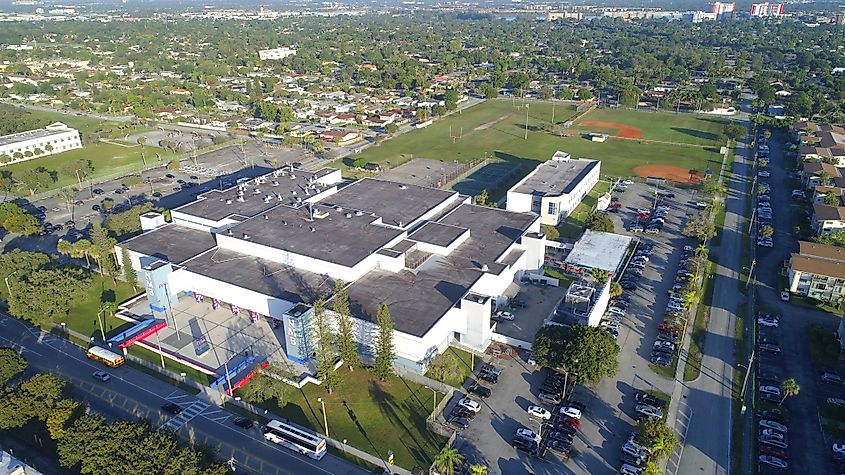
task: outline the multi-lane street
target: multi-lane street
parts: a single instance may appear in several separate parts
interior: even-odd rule
[[[176,430],[184,439],[206,444],[218,449],[219,458],[224,461],[234,458],[238,472],[270,474],[364,474],[369,472],[338,457],[327,455],[321,461],[316,461],[264,440],[259,425],[247,431],[232,424],[233,414],[194,395],[183,391],[142,372],[127,366],[111,369],[87,359],[84,350],[59,337],[45,333],[23,322],[0,314],[0,346],[16,347],[27,358],[30,369],[42,372],[52,372],[73,385],[74,396],[111,420],[121,418],[126,419],[147,418],[155,425]],[[181,415],[173,417],[158,408],[168,402],[176,403],[184,409]],[[106,383],[92,378],[93,371],[105,369],[112,377]]]

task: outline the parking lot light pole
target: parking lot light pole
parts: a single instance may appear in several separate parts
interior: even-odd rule
[[[746,391],[747,384],[750,374],[754,359],[756,350],[752,350],[746,369],[742,387],[741,392],[741,400],[743,399]]]

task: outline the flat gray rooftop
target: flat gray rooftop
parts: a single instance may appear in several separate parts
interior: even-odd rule
[[[231,227],[232,237],[244,240],[244,234],[249,236],[248,241],[306,256],[350,267],[377,251],[402,234],[400,230],[385,226],[370,224],[377,219],[368,214],[357,215],[345,209],[339,212],[330,207],[317,205],[312,209],[329,214],[325,218],[309,220],[308,208],[295,209],[281,206]]]
[[[443,247],[447,247],[462,235],[468,231],[466,228],[440,223],[428,222],[407,237],[410,240],[431,244]]]
[[[402,227],[406,226],[443,202],[455,197],[458,193],[409,184],[403,184],[371,178],[365,178],[341,189],[336,193],[324,199],[322,203],[363,211],[367,213],[375,213],[383,218],[385,224]]]
[[[454,265],[454,261],[435,255],[414,272],[408,271],[393,273],[382,271],[373,271],[368,273],[349,287],[350,308],[352,315],[375,323],[378,306],[383,303],[388,305],[397,330],[420,337],[424,336],[438,320],[463,297],[471,286],[483,273],[479,270]]]
[[[169,224],[145,233],[120,243],[121,246],[133,251],[146,255],[157,257],[175,264],[179,264],[216,246],[215,238],[211,233],[173,224]]]
[[[265,179],[265,183],[256,183],[254,179],[243,185],[243,191],[237,185],[224,190],[213,190],[199,195],[197,200],[176,209],[176,211],[214,221],[218,221],[231,216],[239,216],[245,219],[253,217],[281,204],[291,207],[302,206],[304,200],[331,187],[319,184],[313,177],[321,177],[324,171],[313,173],[297,170],[292,171],[278,171],[279,177],[274,177],[272,173],[258,178]]]
[[[295,268],[225,249],[217,248],[184,263],[183,267],[188,271],[267,295],[276,297],[294,303],[300,302],[311,303],[318,298],[328,296],[333,289],[334,282],[326,276]]]
[[[568,161],[549,160],[541,164],[519,185],[512,190],[524,194],[534,194],[552,196],[556,196],[570,193],[583,178],[600,164],[599,160],[581,159],[572,159]]]
[[[490,207],[464,204],[460,206],[437,222],[470,229],[470,238],[455,250],[450,257],[467,259],[480,265],[491,265],[504,254],[507,249],[524,234],[538,218],[534,213],[519,213]]]
[[[586,230],[582,236],[574,245],[573,249],[567,257],[564,263],[571,265],[588,268],[599,268],[614,273],[618,270],[624,259],[631,242],[632,238],[624,235]]]

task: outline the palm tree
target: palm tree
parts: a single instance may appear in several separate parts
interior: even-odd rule
[[[593,278],[598,285],[604,285],[607,281],[609,277],[608,271],[598,268],[592,268],[590,273]]]
[[[473,464],[469,466],[470,475],[488,475],[488,467],[483,465],[477,464]]]
[[[800,387],[794,378],[790,378],[781,382],[780,388],[783,394],[783,397],[780,403],[781,405],[787,397],[797,396],[800,392]]]
[[[441,473],[448,475],[454,475],[456,465],[462,462],[463,456],[454,448],[448,447],[445,448],[435,457],[434,462],[435,468]]]
[[[705,256],[709,253],[709,248],[708,250],[707,246],[702,243],[696,247],[695,251],[695,255],[698,257]]]

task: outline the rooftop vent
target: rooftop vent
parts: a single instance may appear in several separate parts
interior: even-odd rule
[[[246,240],[250,239],[250,236],[248,234],[244,233],[243,235],[243,239]]]
[[[276,180],[275,179],[272,183],[272,186],[279,186],[279,182]]]
[[[233,232],[231,228],[226,230],[227,235],[232,236],[233,234]]]
[[[400,184],[399,187],[402,191],[403,190],[407,189],[407,186],[404,184]]]
[[[287,221],[286,220],[282,220],[281,222],[283,226],[286,226],[287,225]]]
[[[346,218],[352,218],[353,216],[353,214],[351,213],[346,213]]]
[[[272,195],[266,195],[263,200],[265,204],[266,203],[270,203],[270,202],[272,199],[273,198]]]
[[[342,212],[343,210],[343,208],[339,206],[337,206],[336,208],[335,206],[335,211],[338,212]]]
[[[232,204],[232,200],[230,199],[228,199],[224,202],[228,205]]]
[[[313,227],[309,227],[310,232],[312,232],[312,233],[316,231],[316,229],[312,226]]]
[[[290,175],[290,179],[295,180],[296,178],[296,176],[292,174]]]
[[[359,210],[358,210],[356,211],[355,212],[355,216],[362,216],[363,214],[363,212]]]
[[[263,216],[265,220],[269,220],[269,216],[266,214],[263,215]]]
[[[241,195],[242,196],[238,196],[237,201],[240,202],[245,202],[245,200],[243,196]]]
[[[253,193],[254,194],[260,194],[261,192],[259,188],[254,188]]]
[[[481,268],[482,272],[488,272],[489,270],[489,268],[487,264],[483,264]]]

